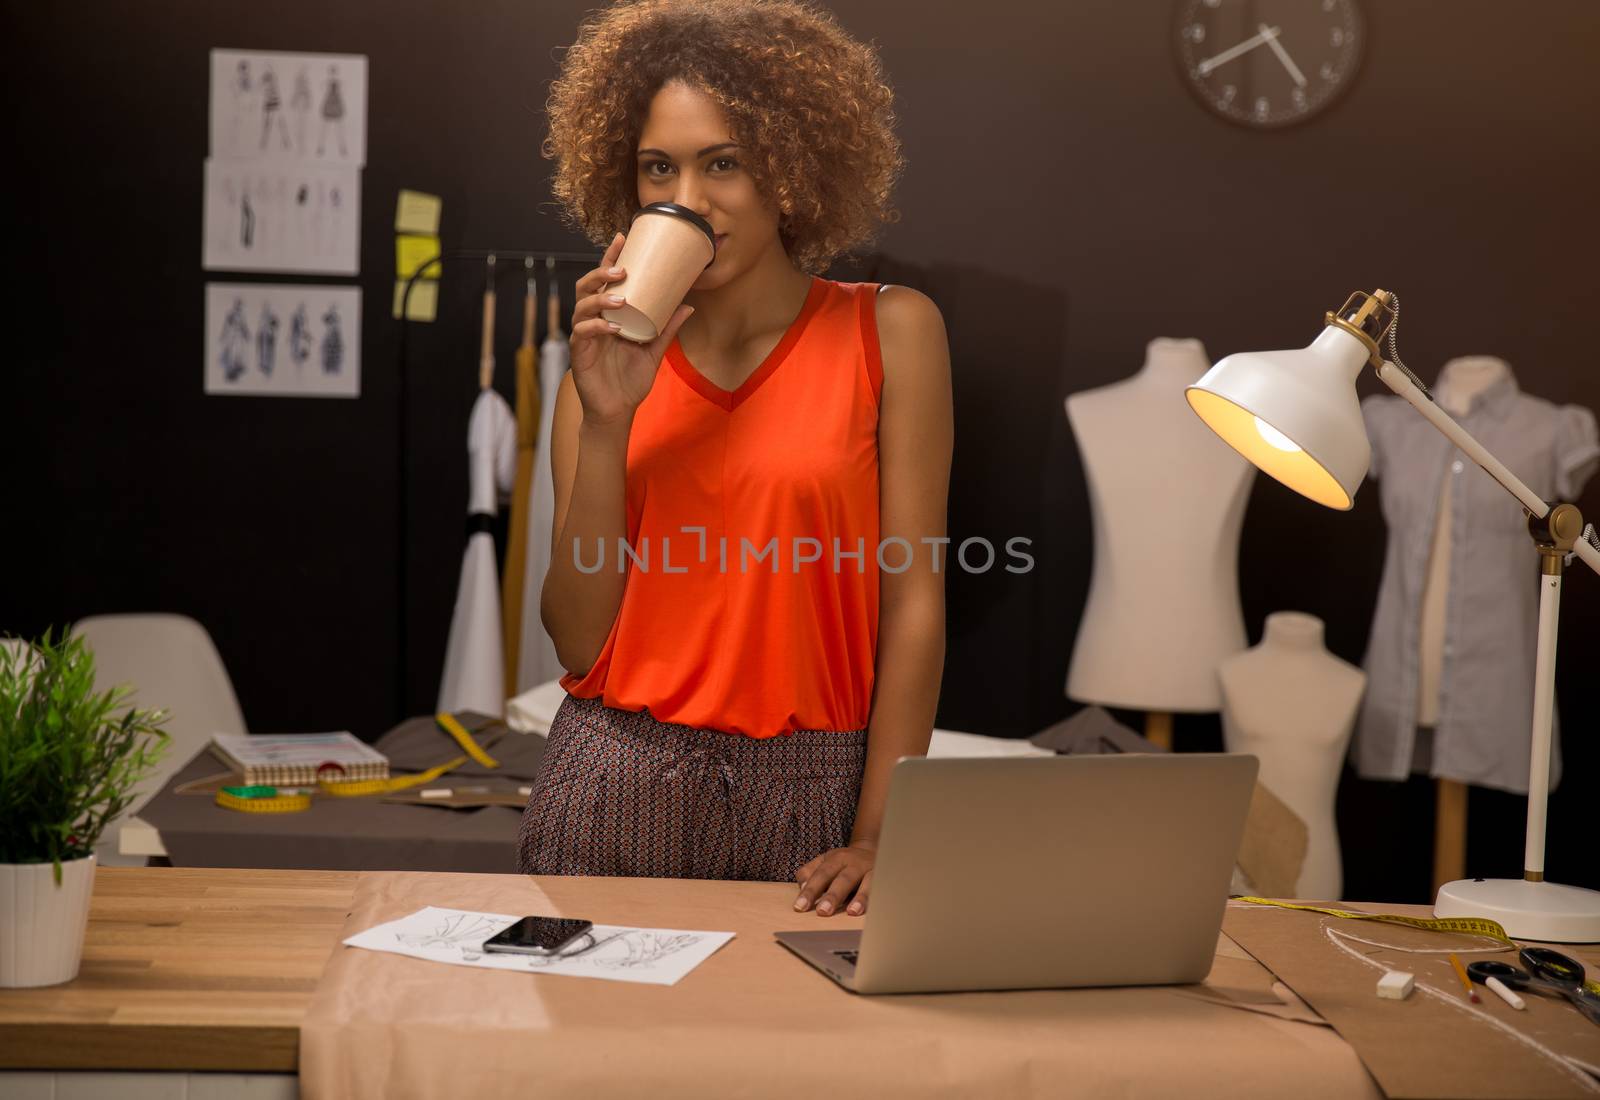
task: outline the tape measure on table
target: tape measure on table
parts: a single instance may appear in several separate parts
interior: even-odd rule
[[[452,714],[441,712],[435,715],[436,725],[451,736],[467,755],[460,756],[419,774],[380,780],[334,781],[319,781],[319,789],[324,793],[338,797],[359,797],[391,793],[428,783],[466,763],[469,758],[488,768],[499,768],[498,762],[487,753]]]
[[[1417,918],[1394,914],[1376,914],[1322,907],[1302,905],[1251,896],[1239,896],[1230,899],[1251,904],[1320,913],[1340,918],[1398,924],[1432,931],[1464,934],[1492,939],[1505,945],[1510,949],[1518,949],[1522,946],[1508,937],[1502,925],[1488,918]],[[1586,976],[1582,986],[1591,993],[1600,995],[1600,980]]]
[[[488,768],[499,768],[498,762],[487,753],[453,715],[442,711],[434,716],[437,726],[450,735],[466,753],[421,773],[385,779],[355,780],[317,780],[317,792],[334,797],[362,797],[392,793],[428,783],[465,764],[469,758]],[[298,812],[310,808],[310,795],[278,796],[274,787],[244,787],[219,790],[216,800],[218,805],[245,812],[264,813]]]
[[[1371,913],[1304,905],[1250,896],[1241,896],[1231,899],[1245,903],[1318,913],[1346,919],[1393,923],[1432,931],[1473,935],[1493,939],[1510,947],[1519,946],[1507,936],[1502,924],[1485,918],[1420,918],[1394,914]]]
[[[216,792],[215,803],[225,808],[250,813],[283,813],[304,811],[310,807],[311,799],[307,793],[279,794],[278,789],[272,786],[257,785],[242,787],[226,787]]]
[[[361,797],[394,792],[430,782],[467,761],[467,756],[460,756],[446,763],[419,774],[385,779],[346,781],[318,780],[317,793],[337,797]],[[216,794],[216,804],[230,809],[253,813],[275,813],[298,812],[309,809],[312,800],[310,794],[278,795],[274,787],[258,786],[239,788],[225,788]]]
[[[427,783],[466,763],[468,756],[460,756],[419,774],[384,779],[341,781],[320,780],[317,787],[321,793],[337,797],[360,797],[394,792]]]
[[[453,738],[463,750],[477,762],[487,768],[499,768],[498,762],[488,755],[454,716],[446,712],[439,712],[435,718],[436,724]]]

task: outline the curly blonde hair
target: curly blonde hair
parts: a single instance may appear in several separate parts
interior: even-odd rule
[[[566,224],[602,247],[627,227],[638,205],[636,145],[654,95],[673,79],[706,93],[720,106],[759,192],[780,210],[780,239],[799,270],[819,275],[838,257],[873,241],[881,224],[900,220],[889,199],[904,162],[893,128],[893,96],[874,48],[853,38],[811,0],[621,0],[587,17],[566,56],[547,102],[549,130],[540,151],[557,162],[552,187]]]

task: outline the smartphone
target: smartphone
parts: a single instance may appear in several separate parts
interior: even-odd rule
[[[536,955],[556,954],[565,946],[592,929],[592,922],[587,920],[538,916],[526,916],[483,943],[483,951],[490,953],[510,953]]]

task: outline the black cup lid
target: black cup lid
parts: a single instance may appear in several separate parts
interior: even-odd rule
[[[647,213],[662,213],[681,218],[700,229],[713,246],[713,263],[715,259],[715,231],[707,220],[686,206],[672,202],[657,202],[646,205],[634,213],[632,221]]]

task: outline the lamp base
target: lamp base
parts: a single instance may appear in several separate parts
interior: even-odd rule
[[[1511,938],[1561,943],[1600,943],[1600,891],[1548,882],[1532,882],[1520,879],[1471,879],[1449,882],[1439,889],[1434,908],[1435,917],[1479,917],[1493,919],[1501,924]]]

